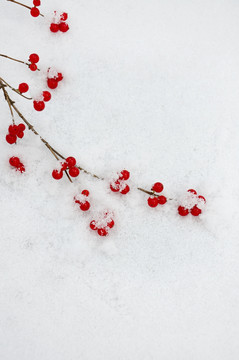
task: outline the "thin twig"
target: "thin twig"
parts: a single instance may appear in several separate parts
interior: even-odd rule
[[[30,63],[28,63],[18,59],[16,59],[4,54],[0,54],[0,56],[14,61],[17,62],[27,65],[28,67],[32,64]],[[41,71],[39,70],[41,69],[37,68],[38,71]],[[9,1],[13,1],[11,0],[6,0]]]
[[[6,0],[12,2],[19,5],[29,9],[31,9],[31,7],[26,5],[14,0]],[[44,17],[44,15],[40,13],[40,16]]]
[[[24,95],[18,90],[14,88],[9,84],[2,78],[0,76],[0,80],[2,80],[8,87],[19,95],[28,100],[32,100],[32,98],[30,98]]]

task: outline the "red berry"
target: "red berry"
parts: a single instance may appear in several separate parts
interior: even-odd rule
[[[63,76],[62,73],[58,73],[56,80],[58,81],[58,82],[63,80]]]
[[[126,170],[122,170],[120,174],[121,174],[119,178],[119,179],[124,180],[128,180],[130,176],[130,172]]]
[[[114,220],[112,219],[111,221],[107,223],[107,225],[109,228],[113,228],[114,226]]]
[[[9,144],[13,144],[16,143],[17,137],[16,135],[8,134],[6,136],[6,140]]]
[[[197,195],[197,194],[196,190],[192,189],[190,189],[186,191],[189,192],[193,194]]]
[[[69,175],[72,177],[77,177],[78,176],[80,172],[78,168],[76,167],[71,167],[69,170]]]
[[[204,196],[200,195],[199,194],[198,199],[200,199],[204,201],[204,203],[206,203],[206,200]]]
[[[45,106],[45,105],[44,101],[33,101],[33,105],[35,110],[37,111],[41,111],[44,110]]]
[[[49,78],[48,80],[47,78],[47,84],[50,89],[54,89],[57,88],[58,84],[57,80],[53,78]]]
[[[32,54],[30,54],[29,59],[30,62],[34,64],[38,63],[39,61],[39,55],[34,53]]]
[[[108,230],[107,232],[106,228],[101,228],[99,229],[98,230],[98,234],[101,236],[107,236],[108,234]]]
[[[30,12],[31,16],[36,17],[38,17],[40,14],[40,12],[38,8],[34,7],[32,8],[31,8]]]
[[[149,197],[148,200],[148,204],[149,206],[154,208],[155,207],[158,205],[158,201],[157,197]]]
[[[65,22],[61,22],[59,25],[59,30],[62,32],[67,32],[69,29],[68,23],[67,25]]]
[[[20,132],[24,131],[26,127],[25,126],[22,122],[21,125],[20,123],[17,127],[19,133]]]
[[[152,190],[153,191],[154,191],[158,193],[162,192],[164,187],[162,183],[158,182],[157,182],[153,185]]]
[[[36,6],[40,6],[41,5],[41,1],[39,0],[33,0],[33,5]]]
[[[167,201],[167,198],[165,196],[161,195],[162,196],[158,196],[157,200],[158,198],[158,202],[160,205],[164,205]]]
[[[84,201],[86,202],[80,204],[80,208],[82,211],[86,211],[89,210],[90,206],[90,203],[88,201]]]
[[[76,165],[76,159],[73,157],[70,157],[66,158],[66,161],[69,167],[72,167]]]
[[[19,93],[24,93],[28,91],[29,89],[29,87],[27,83],[21,83],[20,85],[19,83],[18,90],[21,92]]]
[[[9,160],[10,165],[14,167],[18,167],[20,163],[20,159],[17,157],[11,157]]]
[[[195,205],[190,211],[193,216],[199,216],[201,213],[202,212],[201,209],[200,209]]]
[[[125,195],[126,194],[130,191],[130,187],[126,184],[127,185],[123,188],[125,189],[120,190],[120,193]]]
[[[84,190],[80,193],[86,196],[87,198],[89,195],[89,191],[88,190]]]
[[[25,132],[22,131],[18,132],[17,137],[19,138],[23,138],[24,137],[24,133]]]
[[[111,191],[116,192],[120,191],[119,190],[119,184],[116,182],[112,184],[110,184],[110,187]]]
[[[30,70],[32,71],[36,71],[37,69],[37,65],[35,63],[31,63],[29,66]]]
[[[50,31],[54,33],[58,32],[59,30],[59,25],[54,23],[51,23],[50,27]]]
[[[189,210],[188,209],[183,207],[184,206],[180,206],[179,205],[178,210],[179,215],[183,216],[187,216],[189,214]]]
[[[43,98],[43,100],[46,102],[50,101],[51,97],[51,95],[49,91],[44,91],[42,92]]]
[[[60,18],[62,21],[66,21],[68,17],[68,14],[64,12],[64,13],[61,14]]]
[[[61,179],[63,176],[63,172],[62,171],[54,170],[53,169],[52,176],[53,178],[57,180]]]
[[[92,222],[91,220],[90,227],[92,230],[97,230],[97,228],[95,220],[93,220]]]
[[[16,125],[10,125],[8,129],[8,130],[11,135],[17,135],[18,131],[18,126]]]

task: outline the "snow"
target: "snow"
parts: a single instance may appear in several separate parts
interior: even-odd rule
[[[66,156],[75,156],[82,167],[109,179],[124,168],[131,172],[129,194],[122,196],[109,190],[109,184],[83,174],[71,185],[65,176],[60,182],[51,178],[51,171],[59,165],[50,152],[35,135],[27,131],[17,146],[9,145],[4,140],[11,117],[7,104],[0,95],[0,154],[1,169],[0,186],[1,233],[0,270],[0,358],[4,360],[106,360],[156,360],[237,360],[239,355],[238,333],[239,329],[239,282],[238,207],[239,157],[238,153],[239,133],[238,119],[239,107],[239,87],[238,2],[234,0],[167,0],[75,1],[51,0],[50,4],[43,1],[41,11],[47,18],[31,18],[28,10],[6,1],[1,2],[0,52],[24,60],[33,52],[40,55],[39,67],[42,71],[33,73],[23,65],[0,57],[0,76],[16,88],[20,82],[27,82],[33,95],[47,89],[45,80],[48,67],[52,67],[65,75],[41,114],[33,109],[32,103],[9,91],[19,109],[49,143]],[[200,218],[177,216],[177,203],[189,188],[194,188],[208,200]],[[164,183],[164,195],[176,200],[154,209],[147,207],[147,195],[136,190],[137,185],[149,189],[156,180]],[[107,209],[114,213],[115,226],[106,239],[99,238],[89,227],[89,222]],[[48,28],[52,10],[69,12],[69,33],[51,34]],[[91,212],[83,213],[74,204],[73,197],[84,189],[90,190]],[[16,173],[8,164],[9,156],[19,156],[26,166],[26,174]]]

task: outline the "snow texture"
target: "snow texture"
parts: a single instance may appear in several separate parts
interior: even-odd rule
[[[34,96],[47,89],[45,78],[49,66],[64,74],[64,79],[52,93],[52,99],[41,114],[35,111],[31,102],[10,93],[20,110],[50,144],[67,156],[75,156],[81,166],[109,179],[125,167],[132,173],[128,182],[132,190],[125,196],[110,191],[109,184],[82,174],[71,185],[65,176],[60,182],[51,178],[51,171],[58,166],[53,156],[35,135],[26,130],[25,136],[16,146],[7,144],[5,138],[10,121],[9,109],[1,94],[0,101],[1,225],[0,268],[0,360],[238,360],[239,356],[239,241],[238,208],[239,194],[239,127],[238,123],[239,105],[239,4],[237,0],[134,0],[42,1],[41,11],[48,17],[31,18],[27,9],[2,0],[0,6],[1,29],[0,36],[0,52],[25,60],[34,52],[39,54],[41,72],[32,72],[25,66],[0,57],[0,76],[15,87],[27,81]],[[208,200],[200,218],[177,216],[177,200],[151,210],[147,205],[147,195],[135,190],[138,185],[149,189],[156,180],[165,185],[164,195],[177,199],[185,195],[187,189],[194,188]],[[89,229],[89,223],[99,212],[113,210],[115,225],[106,239],[102,239]],[[50,34],[49,25],[53,10],[68,11],[70,30],[66,33]],[[83,214],[74,203],[73,197],[84,189],[90,190],[91,212]],[[15,172],[8,164],[9,156],[20,156],[26,167],[26,174]]]

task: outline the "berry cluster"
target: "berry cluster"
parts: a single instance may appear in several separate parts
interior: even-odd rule
[[[126,182],[129,178],[130,176],[130,172],[126,170],[123,170],[119,173],[117,173],[117,178],[112,180],[110,184],[110,188],[112,192],[119,192],[124,195],[126,194],[130,191],[130,187],[129,186]]]
[[[90,223],[90,228],[95,231],[97,231],[98,235],[102,236],[106,236],[109,234],[109,230],[113,228],[115,224],[113,218],[113,213],[109,211],[104,211],[103,213],[98,216],[97,220],[92,220]]]
[[[80,174],[80,170],[75,166],[76,164],[76,159],[73,157],[68,157],[64,163],[61,163],[61,167],[60,171],[56,170],[53,170],[52,173],[52,177],[57,180],[60,180],[63,176],[63,171],[69,170],[69,175],[72,177],[76,177]]]
[[[56,89],[58,85],[59,82],[63,80],[63,76],[62,73],[58,72],[51,68],[49,68],[48,71],[47,80],[47,84],[50,89]]]
[[[46,102],[50,101],[51,97],[51,93],[48,91],[43,91],[41,95],[38,100],[34,100],[33,102],[33,106],[36,111],[40,111],[44,110],[45,106],[45,102]]]
[[[186,216],[190,213],[194,216],[198,216],[201,214],[204,207],[206,203],[206,199],[201,195],[197,195],[197,194],[196,190],[192,189],[188,189],[186,197],[182,200],[183,204],[178,207],[178,212],[180,216]]]
[[[159,205],[163,205],[167,202],[167,198],[163,195],[157,195],[162,192],[164,188],[163,184],[159,182],[157,182],[152,186],[151,190],[153,191],[153,195],[148,198],[148,205],[153,208]]]
[[[29,65],[29,69],[32,71],[36,71],[37,69],[37,65],[36,65],[39,61],[39,55],[34,53],[32,55],[31,53],[28,60],[31,64]]]
[[[90,207],[90,202],[88,201],[88,197],[90,193],[89,192],[88,190],[83,190],[80,195],[74,197],[74,200],[76,204],[79,204],[79,208],[83,211],[88,211]]]
[[[60,31],[64,33],[68,31],[69,30],[69,26],[66,22],[67,18],[68,18],[68,14],[65,12],[64,12],[59,15],[55,10],[54,13],[53,21],[50,25],[50,31],[54,33]]]
[[[25,125],[22,123],[18,125],[10,125],[8,129],[8,133],[9,132],[6,136],[6,140],[9,144],[13,144],[16,143],[17,139],[17,137],[19,138],[23,138],[24,136]]]
[[[18,157],[11,157],[9,160],[9,164],[17,170],[15,171],[20,171],[21,173],[25,172],[25,168],[23,164]]]
[[[40,14],[40,12],[38,8],[41,4],[41,1],[39,0],[33,0],[33,6],[30,11],[31,16],[36,17],[38,17]]]

